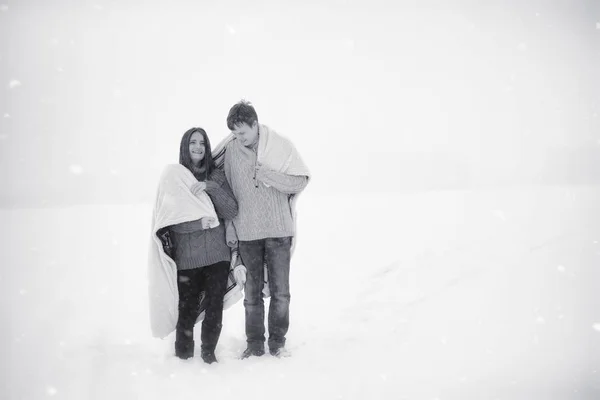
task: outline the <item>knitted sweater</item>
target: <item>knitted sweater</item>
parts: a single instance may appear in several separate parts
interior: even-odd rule
[[[226,147],[224,167],[227,178],[238,203],[238,214],[233,220],[239,241],[249,241],[270,238],[294,236],[295,232],[289,200],[289,195],[301,192],[308,183],[308,178],[304,176],[296,176],[288,175],[267,169],[263,167],[256,169],[257,156],[255,150],[243,146],[238,140],[234,139]]]
[[[211,174],[209,178],[219,184],[218,188],[211,189],[207,188],[206,191],[213,203],[221,224],[213,229],[203,230],[200,220],[187,222],[171,226],[169,230],[173,244],[173,257],[178,270],[191,269],[211,265],[221,261],[231,261],[230,250],[225,241],[225,225],[222,219],[233,219],[237,213],[237,204],[223,171],[215,169]]]

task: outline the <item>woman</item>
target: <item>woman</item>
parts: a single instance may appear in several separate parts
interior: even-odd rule
[[[230,250],[226,243],[224,219],[231,220],[237,215],[237,203],[223,171],[215,168],[209,138],[203,128],[191,128],[181,138],[179,163],[188,169],[197,180],[189,189],[196,196],[207,194],[212,202],[219,221],[218,226],[214,227],[214,221],[207,217],[171,225],[162,230],[163,235],[167,235],[169,240],[168,253],[174,261],[177,268],[177,285],[179,296],[176,330],[175,355],[183,360],[194,356],[194,341],[193,330],[200,313],[200,293],[206,293],[202,303],[206,305],[201,331],[201,358],[207,363],[217,362],[215,351],[222,327],[223,300],[227,286],[231,256]],[[178,209],[178,204],[174,203],[173,208]]]

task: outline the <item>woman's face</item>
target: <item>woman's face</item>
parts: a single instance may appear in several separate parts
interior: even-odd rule
[[[195,132],[190,136],[189,146],[189,150],[191,159],[194,164],[197,165],[204,159],[205,155],[205,144],[203,136],[200,132]]]

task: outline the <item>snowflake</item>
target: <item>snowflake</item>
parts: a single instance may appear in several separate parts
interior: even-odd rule
[[[70,172],[75,175],[81,175],[83,172],[83,168],[79,165],[71,165],[69,168]]]

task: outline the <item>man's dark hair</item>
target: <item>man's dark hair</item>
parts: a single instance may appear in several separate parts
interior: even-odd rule
[[[212,157],[211,145],[207,134],[204,129],[194,127],[185,132],[181,140],[180,147],[180,152],[179,163],[189,169],[199,181],[203,177],[207,180],[214,168],[214,161]],[[195,132],[199,132],[203,136],[205,148],[205,156],[198,167],[206,166],[206,170],[203,174],[199,174],[195,168],[189,152],[189,145],[191,137]]]
[[[245,123],[250,126],[251,126],[258,121],[257,113],[251,103],[245,100],[241,100],[241,101],[235,104],[230,110],[227,119],[227,126],[229,130],[234,130],[235,126],[241,124]]]

